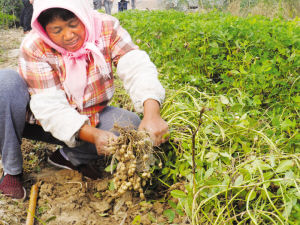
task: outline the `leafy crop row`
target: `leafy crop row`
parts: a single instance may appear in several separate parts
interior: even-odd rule
[[[299,19],[287,21],[278,18],[272,20],[254,15],[246,18],[235,17],[228,14],[213,12],[206,14],[189,14],[173,11],[157,11],[145,12],[132,11],[118,14],[121,23],[129,32],[138,45],[149,53],[151,58],[158,67],[161,80],[167,88],[167,98],[162,110],[163,117],[168,121],[171,132],[170,143],[173,149],[166,153],[164,166],[158,179],[165,185],[172,188],[173,183],[182,182],[185,187],[171,191],[171,195],[179,199],[179,204],[169,202],[176,212],[184,210],[193,224],[298,224],[300,216],[300,136],[299,132],[300,84],[299,74],[300,70],[300,34]]]
[[[299,78],[300,68],[300,31],[299,20],[287,21],[279,19],[270,20],[262,17],[239,18],[226,14],[214,12],[207,14],[187,14],[174,11],[162,12],[157,11],[153,12],[137,12],[126,14],[119,14],[119,18],[141,48],[147,51],[156,65],[158,66],[166,85],[173,89],[186,83],[206,93],[226,95],[233,98],[237,89],[241,94],[242,104],[239,111],[246,112],[255,119],[259,119],[261,115],[267,113],[275,129],[268,131],[271,135],[276,131],[278,136],[282,131],[288,132],[287,137],[292,136],[290,130],[296,128],[300,99],[300,82]],[[294,145],[294,137],[288,141],[290,145]],[[293,146],[289,146],[288,153]]]

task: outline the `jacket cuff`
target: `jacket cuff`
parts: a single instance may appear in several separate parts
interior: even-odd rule
[[[30,106],[31,110],[35,117],[40,123],[44,130],[51,133],[54,137],[63,142],[69,147],[76,147],[78,144],[76,140],[76,134],[84,124],[89,122],[89,118],[85,115],[82,115],[73,108],[71,106],[67,100],[64,91],[53,88],[44,90],[37,94],[31,95]]]

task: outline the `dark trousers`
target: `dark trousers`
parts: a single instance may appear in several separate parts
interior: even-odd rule
[[[24,7],[21,12],[20,20],[20,24],[23,28],[23,31],[26,32],[31,30],[31,21],[33,12],[33,8],[32,4],[30,4],[28,0],[23,0],[23,3]]]

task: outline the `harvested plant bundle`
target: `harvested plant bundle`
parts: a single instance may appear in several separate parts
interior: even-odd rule
[[[155,164],[155,160],[153,146],[153,144],[149,136],[146,132],[140,131],[135,130],[130,127],[125,127],[125,128],[115,125],[114,129],[118,131],[120,135],[115,142],[110,145],[110,150],[113,155],[112,159],[111,166],[117,161],[117,165],[113,180],[115,189],[117,191],[117,195],[121,195],[128,191],[133,190],[139,192],[140,198],[145,199],[143,188],[146,184],[151,178],[151,173],[150,166]],[[161,161],[160,164],[161,167]]]

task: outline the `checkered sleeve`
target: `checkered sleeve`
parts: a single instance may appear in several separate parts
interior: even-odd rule
[[[24,79],[27,83],[31,95],[39,93],[45,89],[56,87],[58,90],[61,89],[61,83],[59,77],[57,73],[54,69],[55,64],[57,60],[56,60],[54,55],[49,54],[49,46],[47,50],[47,48],[43,42],[37,39],[30,39],[28,35],[22,43],[21,48],[19,60],[19,73]]]

